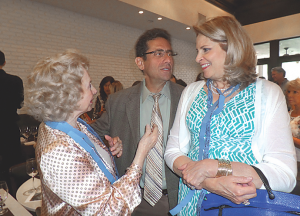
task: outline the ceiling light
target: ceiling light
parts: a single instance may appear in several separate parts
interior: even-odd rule
[[[158,20],[162,20],[162,18],[160,17],[158,17]]]
[[[143,14],[143,11],[139,11],[139,14]]]
[[[188,30],[192,29],[190,27],[186,27],[187,31]]]

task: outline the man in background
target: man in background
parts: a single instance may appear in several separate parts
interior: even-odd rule
[[[144,80],[140,83],[132,87],[110,95],[106,103],[106,113],[101,116],[92,126],[102,138],[106,135],[113,137],[119,136],[123,143],[123,155],[115,160],[120,175],[123,175],[132,162],[140,139],[144,133],[146,124],[150,124],[151,118],[157,114],[153,110],[156,104],[159,108],[159,112],[161,116],[161,136],[162,156],[153,160],[162,166],[156,170],[160,170],[157,174],[149,171],[148,165],[147,161],[151,161],[151,149],[144,164],[143,173],[140,184],[142,191],[143,198],[142,202],[135,210],[132,215],[134,216],[139,215],[143,216],[146,215],[168,215],[169,209],[175,207],[177,203],[178,186],[179,178],[165,164],[163,157],[164,151],[168,136],[174,120],[178,104],[183,87],[175,83],[169,81],[172,75],[174,62],[172,57],[176,55],[172,49],[170,36],[168,32],[162,29],[155,28],[147,31],[139,38],[135,46],[136,56],[135,62],[138,67],[144,74]],[[154,184],[148,184],[150,175],[155,175],[150,178],[157,180],[155,195],[150,194],[154,192],[151,188]],[[149,200],[149,194],[155,198]],[[157,94],[158,99],[155,99]]]
[[[17,122],[20,119],[17,113],[17,109],[20,109],[22,106],[24,98],[23,89],[23,83],[21,79],[17,76],[11,75],[6,73],[3,69],[6,63],[4,53],[0,50],[0,100],[1,104],[0,109],[0,168],[2,172],[0,175],[0,178],[5,179],[9,185],[8,176],[8,171],[11,166],[22,162],[22,157],[20,139],[20,134]]]
[[[274,82],[278,84],[281,88],[284,94],[285,94],[285,93],[287,86],[288,80],[285,78],[286,72],[282,67],[274,67],[274,69],[273,67],[271,71],[272,73],[272,78]]]

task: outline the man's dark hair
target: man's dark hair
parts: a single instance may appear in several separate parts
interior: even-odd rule
[[[135,44],[136,57],[143,57],[144,61],[145,60],[147,59],[146,55],[142,55],[148,50],[148,46],[147,42],[151,40],[153,40],[160,37],[166,39],[171,45],[171,37],[169,33],[166,30],[157,28],[153,28],[153,29],[148,30],[141,35],[137,41],[136,46]]]
[[[3,52],[1,50],[0,53],[0,66],[3,66],[5,62],[5,56]]]
[[[274,69],[273,67],[271,71],[275,71],[279,73],[282,73],[284,78],[286,74],[286,71],[281,67],[274,67]]]

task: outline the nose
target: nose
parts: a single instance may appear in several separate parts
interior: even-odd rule
[[[197,63],[200,63],[203,58],[201,54],[199,53],[198,53],[195,60]]]
[[[168,62],[169,63],[173,61],[173,57],[168,55],[166,52],[163,57],[164,58],[164,62]]]

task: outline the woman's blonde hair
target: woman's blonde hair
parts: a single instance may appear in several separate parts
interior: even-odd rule
[[[289,88],[293,88],[297,90],[300,90],[300,78],[297,78],[297,79],[290,81],[287,83],[287,91]]]
[[[110,92],[111,94],[121,90],[123,90],[123,86],[120,81],[115,81],[110,85],[109,89],[110,87]]]
[[[224,69],[225,73],[223,80],[234,86],[241,83],[240,89],[244,89],[246,87],[251,83],[255,82],[257,76],[256,71],[256,63],[257,65],[256,53],[252,41],[247,33],[236,19],[232,17],[226,16],[220,16],[207,20],[205,23],[197,25],[193,27],[197,35],[203,35],[209,38],[213,41],[219,43],[220,47],[227,53],[224,65]]]
[[[72,112],[76,110],[78,103],[82,96],[82,92],[81,81],[85,70],[87,71],[89,67],[89,62],[87,58],[78,51],[69,49],[64,52],[65,53],[58,54],[52,57],[48,57],[39,61],[34,68],[32,73],[28,77],[28,87],[26,93],[26,106],[28,114],[31,115],[40,121],[66,121]]]

